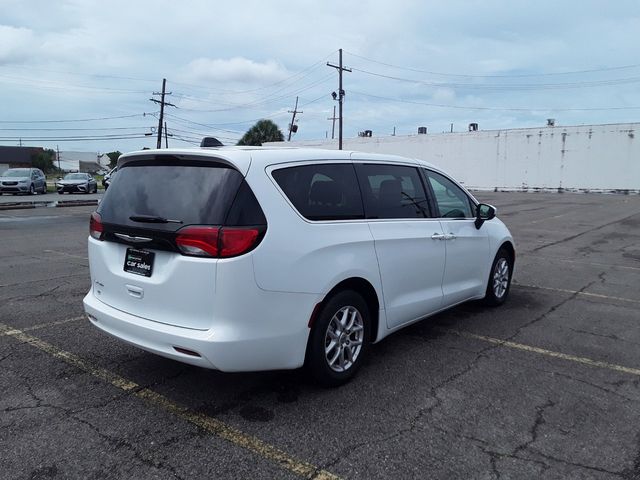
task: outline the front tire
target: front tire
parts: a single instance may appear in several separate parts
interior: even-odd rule
[[[36,191],[35,193],[35,187],[33,183],[30,185],[29,194],[30,195],[35,195]]]
[[[353,291],[346,290],[336,294],[327,301],[314,323],[309,341],[306,366],[317,382],[325,386],[337,386],[345,383],[353,377],[362,364],[369,349],[371,330],[370,312],[366,303],[360,295]]]
[[[484,300],[485,305],[496,306],[503,304],[506,300],[510,289],[513,269],[513,261],[510,254],[505,248],[501,248],[496,255],[492,265],[488,282],[486,294]]]

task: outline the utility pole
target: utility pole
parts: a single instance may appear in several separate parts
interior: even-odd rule
[[[168,144],[168,135],[167,126],[166,122],[164,122],[164,126],[165,144],[165,148],[169,149]]]
[[[56,146],[57,158],[58,168],[59,172],[61,172],[60,161],[60,156],[59,147],[58,145]]]
[[[335,122],[338,118],[336,116],[336,108],[334,104],[333,109],[333,116],[329,118],[326,119],[328,120],[332,120],[332,137],[330,138],[334,139],[335,137]]]
[[[343,105],[345,92],[343,88],[343,82],[342,77],[343,71],[352,72],[352,70],[343,66],[342,57],[342,49],[339,49],[339,65],[335,65],[328,62],[327,61],[327,65],[338,70],[339,76],[339,91],[337,96],[334,91],[333,95],[334,101],[337,97],[339,105],[339,150],[342,150],[343,136]]]
[[[293,111],[289,110],[288,113],[292,113],[292,119],[289,128],[288,141],[290,142],[291,140],[292,132],[297,131],[297,127],[296,126],[294,130],[294,124],[295,118],[297,113],[304,113],[303,111],[299,111],[297,110],[298,102],[298,97],[297,95],[295,106]]]
[[[162,87],[162,92],[153,92],[153,95],[161,95],[161,100],[153,99],[155,98],[148,99],[153,102],[160,104],[160,111],[158,127],[157,138],[157,149],[161,149],[162,137],[163,120],[164,114],[164,109],[165,105],[170,106],[177,107],[171,103],[165,102],[165,95],[171,95],[173,92],[166,92],[166,79],[163,78]]]

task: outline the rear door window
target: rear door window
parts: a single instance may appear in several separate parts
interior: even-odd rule
[[[414,167],[398,165],[374,164],[358,164],[357,171],[365,206],[366,217],[372,219],[411,218],[425,218],[430,216],[426,192],[418,170]]]
[[[132,161],[119,168],[117,177],[107,191],[97,210],[105,224],[109,224],[166,231],[174,231],[186,225],[223,225],[244,180],[241,173],[225,164],[208,161],[188,161],[180,159],[162,157],[155,160]],[[159,217],[176,221],[168,223],[143,223],[131,221],[130,216],[144,216]],[[257,216],[237,209],[234,216],[241,221],[249,221]]]
[[[272,172],[273,177],[288,198],[301,215],[310,220],[339,220],[360,219],[364,218],[364,211],[362,201],[354,168],[352,164],[315,164],[296,167],[289,167],[276,170]]]

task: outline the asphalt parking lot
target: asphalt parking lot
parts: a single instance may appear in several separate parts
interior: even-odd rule
[[[509,301],[495,310],[471,302],[409,327],[374,346],[370,359],[354,381],[338,389],[321,389],[308,382],[302,371],[228,374],[183,365],[127,346],[97,331],[84,319],[81,301],[89,286],[86,245],[90,207],[0,211],[0,479],[78,478],[327,478],[574,478],[578,479],[640,478],[640,195],[477,193],[479,199],[498,206],[498,215],[509,225],[517,243],[516,271]]]

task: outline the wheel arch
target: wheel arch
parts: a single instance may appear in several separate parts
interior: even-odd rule
[[[500,246],[497,251],[500,251],[501,249],[505,249],[509,254],[511,258],[512,265],[512,269],[515,263],[516,254],[515,252],[515,248],[513,244],[510,240],[505,240]]]
[[[341,291],[350,290],[355,292],[362,296],[366,303],[369,309],[372,330],[370,338],[373,343],[378,337],[380,318],[380,303],[377,292],[371,282],[361,277],[351,277],[341,281],[333,287],[315,307],[309,322],[309,327],[312,328],[315,319],[329,299]]]

